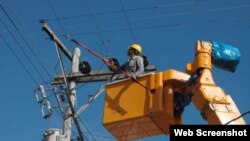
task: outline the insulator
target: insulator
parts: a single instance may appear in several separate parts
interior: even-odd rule
[[[51,104],[47,98],[46,96],[46,92],[45,88],[41,85],[35,90],[35,96],[38,103],[41,109],[42,115],[44,119],[45,117],[45,119],[51,116],[52,112],[52,108]]]
[[[46,98],[46,93],[44,88],[41,84],[39,87],[42,95],[42,98]]]
[[[38,103],[41,103],[43,99],[46,99],[46,93],[44,88],[41,84],[35,91],[35,96]]]
[[[80,72],[84,74],[89,74],[91,71],[91,67],[89,63],[85,61],[81,61],[83,62],[80,62],[79,67]]]
[[[47,119],[48,118],[52,115],[52,108],[51,103],[46,99],[44,99],[42,100],[41,109],[43,117],[43,118]]]

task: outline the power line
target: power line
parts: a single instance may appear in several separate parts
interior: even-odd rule
[[[49,6],[50,6],[52,10],[54,15],[55,15],[57,21],[61,27],[65,35],[67,33],[61,21],[60,20],[60,19],[57,14],[54,8],[53,7],[52,2],[51,4],[50,0],[48,0]]]
[[[236,18],[232,18],[224,19],[220,21],[216,20],[212,20],[196,22],[189,22],[175,23],[165,24],[149,26],[134,28],[132,29],[135,30],[145,30],[156,29],[167,28],[171,28],[169,27],[174,28],[179,26],[188,25],[198,25],[209,24],[222,22],[224,23],[228,22],[232,22],[243,21],[250,20],[250,17],[238,17]],[[129,29],[127,28],[119,28],[121,29],[118,29],[104,30],[100,32],[107,33],[118,32],[125,31],[129,31]],[[93,31],[89,31],[91,32],[74,33],[70,34],[73,35],[78,36],[86,34],[97,34],[97,32]],[[65,36],[63,35],[57,35],[60,36]]]
[[[15,52],[4,38],[0,32],[0,36],[1,38],[4,42],[11,52],[15,57],[20,64],[21,66],[25,71],[34,83],[38,86],[39,84],[36,80],[31,74],[29,71],[22,62],[21,59],[22,58],[19,58]]]
[[[135,19],[130,19],[130,21],[137,21],[144,20],[155,19],[167,17],[176,16],[182,16],[195,14],[200,13],[198,14],[204,13],[215,12],[229,10],[240,8],[245,8],[250,7],[250,4],[246,4],[248,5],[241,5],[228,7],[216,8],[212,9],[208,9],[197,11],[194,12],[194,11],[185,12],[169,14],[157,16],[148,17],[140,18],[139,17]],[[182,23],[176,23],[172,24],[165,24],[153,26],[150,26],[138,28],[133,28],[133,30],[151,29],[158,28],[173,27],[178,26]],[[120,29],[108,30],[98,31],[102,33],[102,32],[106,33],[111,32],[123,31],[127,31],[130,29],[124,28]],[[91,34],[96,34],[99,32],[93,31],[89,32],[75,33],[70,34],[72,35],[76,35]],[[247,17],[243,17],[242,20],[249,18]],[[235,17],[236,20],[235,21],[240,21],[240,19],[239,17],[238,20]],[[66,35],[62,34],[58,36],[64,36]],[[93,17],[96,14],[92,14]],[[122,22],[127,22],[125,21],[119,21]],[[229,20],[226,21],[230,21],[230,18]],[[215,24],[215,21],[211,21],[214,22]],[[167,7],[166,5],[165,7]],[[119,23],[118,21],[117,23]],[[88,15],[89,17],[89,14]]]
[[[8,26],[3,22],[1,18],[0,17],[0,21],[4,26],[7,30],[8,32],[14,40],[17,45],[22,52],[28,60],[30,64],[31,64],[35,71],[36,71],[43,81],[45,81],[45,80],[34,64],[31,60],[29,56],[28,55],[21,46],[19,42],[17,40],[13,33],[9,30]]]
[[[246,8],[250,7],[250,4],[245,4],[247,5],[242,5],[227,7],[216,8],[212,9],[208,9],[196,11],[192,11],[186,12],[176,13],[164,15],[155,16],[143,18],[137,18],[132,21],[149,20],[155,19],[162,18],[177,16],[182,16],[196,14],[206,13],[215,12],[229,10],[242,8]]]
[[[101,135],[95,134],[91,134],[95,137],[103,138],[110,139],[116,139],[114,137]],[[91,133],[85,132],[83,132],[89,134]]]
[[[78,118],[81,124],[86,128],[88,132],[91,136],[94,141],[96,141],[96,140],[94,136],[91,132],[89,128],[85,125],[81,118],[78,116]]]
[[[230,124],[232,122],[239,119],[240,118],[244,117],[245,115],[250,114],[250,111],[248,111],[235,118],[224,124],[226,125]]]
[[[0,4],[1,9],[3,10],[5,14],[8,18],[17,31],[19,31],[19,30],[12,19],[10,17],[4,7]]]
[[[246,8],[250,7],[250,4],[246,4],[248,5],[241,5],[228,7],[216,8],[212,9],[208,9],[197,11],[193,11],[178,13],[176,13],[164,15],[150,17],[138,18],[130,20],[131,21],[147,20],[154,19],[162,18],[166,17],[177,16],[182,16],[195,14],[200,13],[198,14],[205,13],[215,12],[222,11],[235,9],[242,8]],[[152,29],[158,28],[175,27],[180,25],[191,24],[189,23],[176,23],[172,24],[165,24],[153,26],[142,27],[138,28],[133,28],[133,30],[137,30]],[[107,30],[99,31],[102,33],[114,32],[121,31],[128,31],[131,29],[123,28],[121,29]],[[222,19],[228,22],[229,21],[233,21],[248,20],[249,17],[244,17],[238,18],[239,17],[235,18],[227,19]],[[91,34],[97,34],[97,32],[93,31],[92,32],[74,33],[70,34],[72,35],[76,35]],[[210,22],[214,23],[218,21],[213,20]],[[202,24],[205,24],[201,22],[199,22]],[[58,35],[61,36],[63,35]],[[124,22],[126,22],[125,20]]]
[[[101,35],[99,31],[100,31],[95,21],[93,16],[87,3],[85,0],[83,0],[84,3],[86,7],[90,17],[95,27],[97,32],[101,39],[102,39]]]
[[[85,1],[87,0],[83,0],[84,3],[86,7],[90,17],[94,25],[98,35],[99,35],[100,38],[102,42],[102,45],[106,46],[105,45],[105,40],[103,38],[103,36],[102,36],[97,24],[90,9],[87,2]],[[108,52],[107,48],[105,48],[106,50],[107,55],[109,51]]]
[[[130,23],[126,12],[124,6],[122,2],[122,0],[120,0],[120,2],[123,12],[125,18],[128,25],[129,29],[130,32],[134,42],[136,41],[136,39],[134,35],[134,32],[133,31]]]
[[[114,140],[115,138],[111,136],[107,136],[101,135],[94,133],[95,134],[92,133],[93,136],[95,137],[109,139]],[[83,131],[83,133],[88,134],[90,134],[89,132]],[[76,133],[75,129],[74,131],[73,129],[72,132]],[[85,135],[85,137],[87,140],[88,141],[88,139],[86,137]],[[75,140],[77,140],[76,138]]]
[[[206,13],[215,12],[228,10],[237,9],[247,8],[250,7],[250,4],[246,4],[248,5],[242,5],[227,7],[216,8],[212,9],[208,9],[196,11],[191,11],[185,12],[175,13],[163,15],[156,16],[146,17],[136,17],[136,19],[130,19],[130,21],[138,21],[147,20],[156,19],[170,17],[179,16],[183,16],[197,14]],[[127,21],[125,21],[121,21],[119,22],[116,23],[125,22]]]
[[[171,4],[161,5],[156,5],[144,7],[132,8],[125,9],[125,13],[126,12],[131,12],[145,10],[150,10],[163,8],[167,8],[176,6],[180,6],[184,5],[193,4],[201,1],[191,0],[193,1],[181,2]],[[59,19],[63,21],[68,20],[78,18],[90,16],[95,16],[111,14],[122,13],[124,12],[124,10],[116,10],[112,11],[104,12],[97,13],[87,14],[75,16],[66,17],[62,18]],[[58,19],[47,19],[47,21],[55,21]]]
[[[53,78],[51,76],[44,65],[43,64],[37,55],[31,47],[27,40],[26,40],[24,36],[14,22],[7,12],[1,4],[1,7],[4,11],[5,14],[8,18],[17,31],[18,33],[21,37],[25,43],[28,47],[32,54],[33,54],[40,65],[42,67],[49,77],[49,78]]]
[[[71,141],[79,141],[78,137],[75,137],[75,139],[73,138],[71,138]],[[89,139],[84,135],[83,134],[84,140],[89,141]],[[77,134],[78,134],[77,131],[76,132],[73,128],[72,131],[72,133]],[[85,133],[90,134],[84,131],[82,132]],[[75,134],[74,136],[76,136]],[[72,134],[72,136],[73,136],[73,135]]]

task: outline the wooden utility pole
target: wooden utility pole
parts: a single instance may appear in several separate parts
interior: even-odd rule
[[[61,50],[72,62],[72,74],[77,73],[79,72],[79,68],[80,56],[81,53],[79,48],[75,48],[74,54],[72,55],[63,44],[50,28],[45,22],[46,21],[41,21],[42,27],[44,31],[48,34],[55,43],[55,45],[57,50],[58,56],[60,62],[63,75],[64,79],[64,83],[66,86],[66,95],[68,103],[66,108],[66,112],[64,116],[64,129],[62,134],[58,135],[54,135],[54,136],[58,136],[58,138],[60,138],[64,141],[70,141],[71,139],[71,134],[72,122],[73,120],[75,124],[78,132],[80,141],[82,141],[84,140],[80,126],[78,122],[74,108],[75,103],[76,99],[76,83],[78,83],[74,80],[73,79],[68,82],[64,68],[64,67],[61,56]],[[44,139],[50,141],[51,136],[49,136]]]

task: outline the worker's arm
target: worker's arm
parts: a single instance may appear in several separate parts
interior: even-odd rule
[[[135,76],[139,76],[140,75],[144,72],[144,68],[143,59],[141,56],[137,56],[135,57],[136,63],[137,67],[136,65],[137,69],[135,73],[134,72]]]
[[[120,66],[120,69],[124,71],[126,71],[127,65],[128,65],[128,61],[125,62],[125,63]]]

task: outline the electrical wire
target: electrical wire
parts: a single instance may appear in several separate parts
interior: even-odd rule
[[[0,17],[0,22],[1,22],[3,26],[4,24],[4,26],[7,30],[8,32],[14,40],[14,41],[25,56],[30,64],[31,64],[34,69],[43,81],[45,81],[45,80],[42,75],[34,64],[31,60],[31,59],[21,46],[21,45],[18,41],[14,35],[10,30],[6,24],[5,24],[1,18]]]
[[[128,25],[129,29],[130,32],[134,42],[136,41],[136,39],[131,25],[126,12],[124,6],[122,2],[122,0],[120,0],[120,4],[122,8],[124,16]]]
[[[224,7],[211,9],[210,7],[210,9],[206,9],[197,11],[192,11],[177,13],[162,15],[149,17],[139,18],[133,19],[133,21],[149,20],[163,18],[177,16],[183,16],[197,14],[206,13],[215,12],[229,10],[238,9],[245,8],[249,8],[250,6],[250,4],[244,4],[246,5],[241,5],[228,7]]]
[[[99,138],[103,138],[113,140],[115,140],[115,138],[111,136],[107,136],[96,134],[94,134],[92,133],[93,136]],[[87,134],[91,134],[89,132],[83,131],[83,133]],[[72,132],[76,133],[76,131],[72,129]],[[87,141],[88,141],[88,138],[85,136],[84,136],[86,140],[87,138]],[[73,139],[76,140],[78,139]]]
[[[250,7],[250,4],[244,4],[246,5],[241,5],[228,7],[224,7],[211,9],[210,7],[210,9],[206,9],[197,11],[190,11],[186,12],[176,13],[169,14],[156,16],[146,17],[136,17],[136,19],[130,19],[130,21],[136,21],[149,20],[163,18],[169,17],[182,16],[197,14],[208,13],[222,11],[229,10],[246,8]],[[120,21],[116,22],[117,24],[123,22],[127,22],[126,20],[124,21]],[[133,29],[135,29],[134,27]],[[127,31],[126,29],[125,31]]]
[[[54,72],[56,72],[56,70],[59,64],[59,61],[57,61],[54,67]]]
[[[3,11],[10,21],[15,28],[17,31],[18,29],[14,22],[10,17],[4,7],[0,4],[0,6]]]
[[[91,132],[89,128],[85,125],[81,118],[78,116],[78,118],[80,122],[85,128],[90,135],[94,141],[96,141],[96,140],[94,136]]]
[[[167,8],[172,7],[185,5],[192,4],[199,2],[201,1],[193,0],[192,1],[182,2],[175,3],[162,5],[156,5],[144,7],[132,8],[125,9],[125,11],[126,12],[131,12],[145,10],[150,10],[163,8]],[[124,10],[115,10],[113,11],[103,12],[97,13],[87,14],[75,16],[66,17],[59,19],[63,21],[64,21],[73,19],[78,18],[90,16],[97,16],[110,14],[123,13],[124,11]],[[58,19],[47,19],[47,21],[55,21]]]
[[[84,3],[89,14],[88,14],[92,21],[95,27],[96,31],[102,40],[102,37],[100,33],[100,31],[94,18],[87,3],[85,0],[83,0]]]
[[[102,138],[110,139],[114,140],[115,138],[111,136],[106,136],[97,134],[93,134],[93,133],[91,134],[95,137]],[[88,132],[84,132],[84,133],[89,134]]]
[[[84,3],[89,14],[89,16],[91,19],[95,27],[96,31],[99,36],[101,40],[102,45],[104,46],[106,50],[106,54],[110,53],[109,52],[107,47],[105,46],[107,42],[105,41],[108,41],[104,39],[101,33],[99,28],[98,27],[97,22],[96,22],[92,13],[89,7],[87,2],[85,1],[87,0],[83,0]]]
[[[201,10],[197,11],[193,11],[178,13],[169,14],[157,16],[147,17],[140,18],[138,17],[135,19],[130,19],[130,21],[134,21],[149,20],[163,18],[177,16],[183,16],[197,14],[215,12],[229,10],[246,8],[250,7],[250,4],[244,4],[246,5],[241,5],[228,7],[224,7],[218,8]],[[196,26],[196,23],[175,23],[171,24],[170,22],[170,24],[166,24],[151,26],[141,27],[137,28],[133,28],[133,30],[137,30],[154,29],[159,28],[174,27],[182,25],[190,25],[195,24]],[[129,29],[125,28],[120,28],[122,29],[105,30],[101,31],[98,32],[104,33],[115,32],[126,31],[130,31],[130,27]],[[233,21],[247,20],[250,18],[248,17],[236,17],[238,18],[224,19],[221,20],[228,22]],[[95,31],[90,31],[92,32],[73,33],[70,35],[77,35],[77,36],[85,34],[95,34],[99,33]],[[212,20],[207,23],[203,22],[199,22],[198,24],[202,24],[214,23],[218,22],[216,20]],[[126,21],[119,21],[122,22],[128,22]],[[63,35],[57,35],[60,36],[65,36]],[[119,23],[118,21],[117,23]]]
[[[15,28],[16,30],[23,40],[28,47],[32,54],[33,54],[40,65],[44,70],[50,79],[51,78],[52,78],[45,66],[44,66],[42,62],[34,51],[31,47],[30,45],[24,36],[19,29],[15,23],[9,15],[3,6],[0,4],[2,9],[3,9],[3,10],[5,14],[8,18],[9,20]],[[14,10],[15,11],[14,7],[12,7]],[[26,27],[24,26],[23,26],[24,28]]]
[[[250,111],[248,111],[235,118],[231,120],[224,124],[227,125],[234,121],[239,119],[240,118],[244,117],[245,115],[250,114]]]
[[[174,23],[170,23],[166,24],[156,25],[141,27],[133,28],[133,30],[146,30],[155,29],[170,28],[174,28],[179,26],[188,25],[197,25],[210,24],[222,22],[224,23],[229,22],[246,21],[250,20],[250,17],[238,17],[236,18],[231,18],[220,20],[222,21],[216,20],[201,21],[197,22],[188,22]],[[120,31],[129,31],[129,29],[127,28],[119,28],[121,29],[116,29],[106,30],[100,31],[103,33],[122,32]],[[71,35],[77,36],[89,34],[96,34],[96,32],[95,31],[91,31],[89,32],[73,33]],[[65,35],[58,35],[60,37]]]
[[[89,141],[89,139],[83,134],[84,140]],[[75,139],[71,138],[72,141],[75,141],[73,140],[78,141],[80,140],[76,137]],[[77,134],[78,134],[77,131],[76,131],[72,129],[72,133]],[[85,133],[89,134],[88,133],[83,131],[83,133]],[[76,135],[75,134],[75,136],[76,136]]]
[[[31,74],[24,64],[21,60],[22,59],[18,57],[18,56],[8,43],[4,38],[0,32],[0,36],[1,38],[4,42],[11,52],[15,57],[21,66],[31,79],[35,84],[36,85],[38,86],[39,84],[36,80]]]
[[[55,10],[51,2],[49,1],[51,0],[48,0],[49,6],[50,6],[52,10],[54,15],[55,15],[57,21],[61,27],[65,35],[67,33],[62,23]]]

